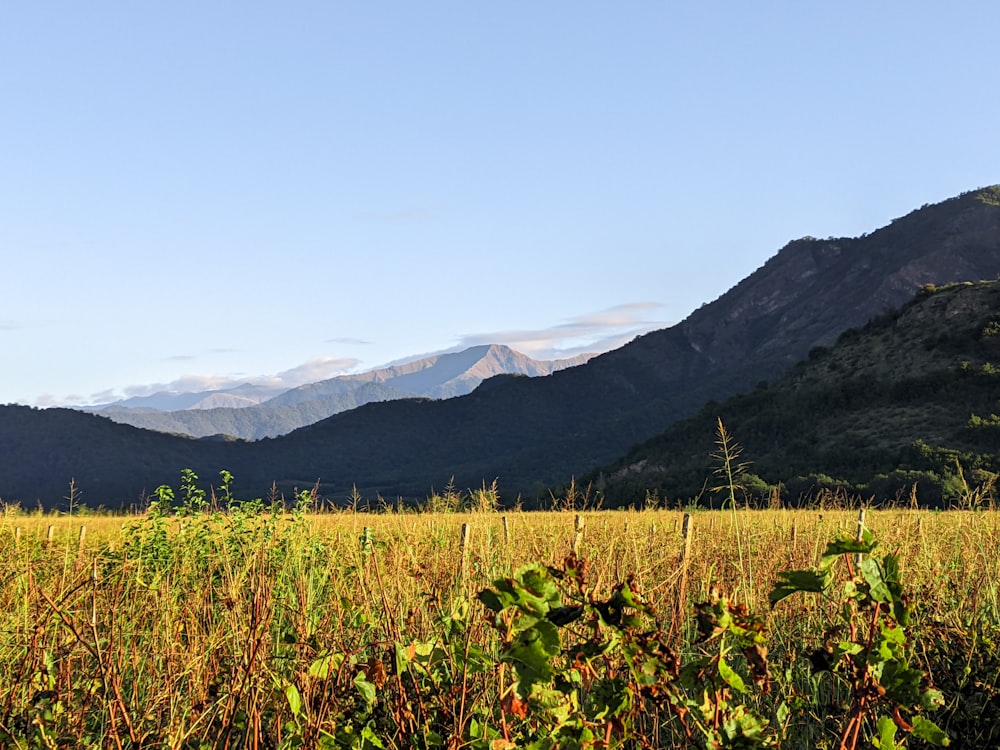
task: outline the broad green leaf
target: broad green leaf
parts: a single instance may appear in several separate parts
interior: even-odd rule
[[[313,661],[310,665],[308,671],[310,676],[319,679],[327,679],[332,671],[338,670],[344,661],[344,655],[339,653],[334,653],[323,656]]]
[[[775,717],[777,724],[784,726],[790,715],[790,709],[786,701],[782,701],[778,706],[775,712]]]
[[[435,642],[430,642],[414,641],[412,645],[416,656],[421,661],[425,661],[432,657],[437,649]]]
[[[560,601],[558,589],[551,576],[545,568],[539,565],[529,565],[519,569],[515,576],[516,581],[521,584],[522,589],[518,592],[521,596],[520,606],[529,612],[542,616],[546,615],[551,607],[559,605]]]
[[[920,715],[915,715],[912,722],[913,726],[912,735],[917,738],[925,741],[936,746],[946,746],[950,745],[950,739],[946,733],[942,730],[932,721]]]
[[[901,628],[890,622],[882,625],[880,629],[880,637],[877,642],[877,649],[879,657],[883,660],[896,660],[902,658],[905,642],[905,634]]]
[[[479,600],[491,611],[498,612],[514,606],[530,617],[537,618],[545,617],[552,608],[557,608],[561,604],[558,589],[549,572],[542,565],[532,564],[520,568],[513,578],[497,579],[494,583],[494,588],[481,591],[478,595]],[[519,623],[519,629],[525,629],[533,624],[535,620]]]
[[[886,604],[891,604],[893,600],[892,594],[883,577],[883,571],[875,558],[868,557],[863,560],[860,567],[861,573],[869,587],[869,595],[872,600]]]
[[[899,583],[900,579],[900,573],[898,556],[894,554],[888,554],[883,558],[882,565],[884,573],[884,577],[887,582]]]
[[[289,683],[284,686],[284,693],[293,716],[297,717],[301,714],[302,708],[302,703],[301,696],[296,686],[291,683]]]
[[[483,605],[488,609],[494,612],[499,612],[506,608],[508,605],[497,592],[491,589],[484,589],[478,593],[478,598]]]
[[[625,605],[634,609],[639,612],[648,612],[649,610],[647,603],[641,599],[641,597],[631,590],[631,588],[627,583],[623,583],[615,593],[614,597],[619,597]]]
[[[830,571],[794,570],[778,572],[778,581],[769,595],[769,601],[772,607],[780,601],[797,592],[822,593],[828,589],[832,580],[832,575]]]
[[[723,658],[720,658],[718,664],[719,676],[736,691],[744,694],[747,690],[744,681],[728,664]]]
[[[724,747],[758,747],[767,746],[765,742],[765,732],[768,722],[743,706],[736,706],[731,712],[729,717],[720,728]]]
[[[905,645],[905,635],[902,628],[891,624],[883,624],[881,628],[881,634],[884,639],[900,646]]]
[[[910,611],[908,607],[900,594],[894,594],[894,600],[892,605],[893,611],[893,615],[899,624],[904,627],[910,625]]]
[[[364,672],[359,672],[354,681],[355,686],[365,701],[370,705],[374,704],[376,700],[376,689],[375,685],[367,680]]]
[[[487,654],[481,646],[471,641],[466,648],[462,648],[460,644],[456,644],[455,653],[456,664],[463,665],[470,674],[490,673],[494,667],[493,658]]]
[[[877,726],[878,737],[873,739],[873,743],[878,750],[897,750],[897,746],[895,738],[897,727],[894,721],[889,716],[882,716],[878,719]]]
[[[403,674],[406,670],[411,659],[408,647],[398,642],[394,644],[396,674]]]
[[[828,544],[827,548],[821,559],[821,568],[829,568],[840,556],[847,554],[870,554],[877,545],[874,541],[873,536],[869,530],[865,529],[863,533],[863,538],[860,542],[853,538],[843,534]]]
[[[542,710],[559,724],[566,722],[571,714],[577,709],[576,691],[572,691],[568,694],[551,688],[535,684],[532,688],[530,697],[533,708]]]
[[[555,624],[559,626],[565,626],[579,619],[584,614],[584,606],[576,605],[578,606],[564,606],[553,608],[549,611],[547,619]]]
[[[838,643],[835,651],[837,658],[842,655],[856,655],[862,652],[864,647],[861,644],[850,641],[842,641]]]
[[[519,680],[518,688],[521,695],[526,696],[530,694],[532,686],[538,682],[547,682],[552,679],[554,671],[550,661],[560,650],[558,630],[552,623],[543,620],[537,622],[535,626],[518,634],[510,648],[502,655],[503,659],[514,664]]]
[[[543,621],[546,618],[533,614],[527,614],[518,608],[518,614],[511,620],[511,628],[514,633],[520,633],[533,628],[537,626],[539,622]]]
[[[885,688],[887,697],[894,702],[902,705],[911,706],[921,703],[923,699],[920,688],[924,675],[922,671],[917,669],[912,669],[903,661],[895,657],[882,663],[881,672],[877,677],[881,685]]]
[[[375,748],[384,749],[384,745],[374,732],[370,725],[366,725],[360,734],[363,742],[362,747],[367,748],[371,747]]]
[[[939,690],[931,688],[924,691],[921,695],[921,704],[924,709],[929,711],[937,709],[944,704],[944,699],[943,695]]]

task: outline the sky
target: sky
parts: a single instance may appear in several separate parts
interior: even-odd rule
[[[629,2],[254,1],[38,2],[0,7],[0,402],[42,406],[95,404],[161,390],[200,390],[257,382],[289,387],[420,355],[500,342],[542,360],[616,348],[639,334],[678,322],[746,277],[793,238],[862,235],[918,207],[1000,181],[1000,74],[995,63],[1000,4],[993,2]]]

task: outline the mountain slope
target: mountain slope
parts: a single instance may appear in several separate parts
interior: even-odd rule
[[[225,407],[170,411],[108,407],[97,413],[116,422],[142,428],[192,437],[207,437],[215,435],[224,435],[246,440],[252,440],[284,434],[302,426],[317,422],[334,414],[356,408],[367,403],[414,397],[413,394],[402,391],[383,383],[363,383],[343,392],[321,396],[305,401],[293,402],[283,405],[257,404],[239,408]]]
[[[21,503],[30,508],[38,502],[48,507],[62,506],[72,480],[81,492],[80,501],[90,506],[125,507],[149,495],[161,484],[176,485],[181,468],[188,467],[209,480],[226,465],[231,454],[226,444],[183,438],[114,423],[103,417],[67,408],[40,409],[17,405],[0,406],[0,501]]]
[[[555,361],[536,361],[501,344],[471,348],[460,352],[426,357],[403,364],[352,375],[341,376],[287,390],[259,404],[230,390],[190,395],[191,407],[168,411],[112,405],[94,411],[117,422],[143,428],[197,437],[205,437],[221,434],[248,440],[279,436],[295,429],[368,403],[418,397],[449,398],[470,392],[485,379],[500,374],[546,375],[556,370],[584,363],[590,355]],[[152,398],[164,403],[164,394]],[[171,403],[183,403],[179,394]]]
[[[643,335],[624,347],[548,377],[488,380],[469,395],[438,401],[407,400],[369,404],[279,437],[248,444],[228,444],[219,467],[231,469],[248,494],[262,493],[274,480],[282,487],[311,486],[318,478],[329,495],[344,497],[355,485],[362,493],[422,497],[454,476],[457,486],[472,487],[499,477],[502,492],[545,493],[545,487],[618,459],[628,449],[696,411],[710,399],[721,399],[780,375],[817,345],[830,345],[839,334],[908,301],[922,284],[994,278],[1000,273],[1000,208],[971,193],[916,211],[867,236],[855,239],[801,240],[790,243],[747,279],[671,328]],[[9,458],[0,456],[0,497],[9,497],[16,488],[4,479]],[[124,479],[137,473],[123,452],[118,471]],[[75,474],[82,484],[87,467],[84,460]],[[22,461],[32,460],[30,446],[19,452]],[[0,436],[6,430],[0,411]]]
[[[317,396],[337,392],[361,383],[384,383],[418,397],[441,399],[467,394],[476,388],[484,379],[502,374],[521,374],[533,377],[547,375],[558,370],[583,364],[592,355],[583,355],[565,360],[547,361],[535,360],[504,345],[493,344],[474,347],[458,352],[435,355],[354,375],[342,376],[292,389],[272,399],[268,404],[281,405],[310,400]]]
[[[241,408],[261,403],[287,390],[286,388],[245,383],[228,389],[180,393],[168,391],[163,391],[144,396],[137,396],[96,407],[86,407],[85,411],[112,412],[133,409],[139,410],[168,411],[219,408]]]
[[[660,435],[633,448],[626,457],[584,479],[595,481],[611,505],[641,502],[649,491],[666,498],[690,499],[720,481],[712,473],[718,466],[718,419],[744,448],[740,460],[752,463],[737,481],[760,494],[781,482],[787,501],[820,488],[837,487],[867,497],[886,499],[909,493],[915,483],[922,502],[953,501],[1000,466],[1000,317],[1000,281],[926,288],[899,311],[842,334],[832,349],[819,348],[775,383],[703,408],[696,416],[677,423]]]

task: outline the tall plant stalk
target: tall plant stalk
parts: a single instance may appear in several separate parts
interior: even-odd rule
[[[723,506],[730,511],[731,523],[736,537],[740,575],[740,585],[744,590],[748,601],[753,599],[753,576],[752,563],[744,553],[742,534],[738,517],[736,495],[737,489],[742,489],[737,480],[738,476],[749,467],[749,463],[738,461],[743,449],[732,437],[725,427],[722,418],[717,419],[716,451],[713,455],[719,462],[716,473],[723,483],[713,488],[713,492],[727,492]]]

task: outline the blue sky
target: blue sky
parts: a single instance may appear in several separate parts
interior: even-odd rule
[[[1000,181],[1000,79],[995,62],[1000,5],[990,2],[692,3],[502,2],[94,2],[7,3],[0,12],[0,251],[4,282],[0,305],[0,403],[84,404],[166,388],[220,387],[249,380],[294,385],[415,355],[496,341],[545,359],[618,346],[640,332],[677,322],[748,275],[790,240],[802,236],[857,236],[927,203]]]

